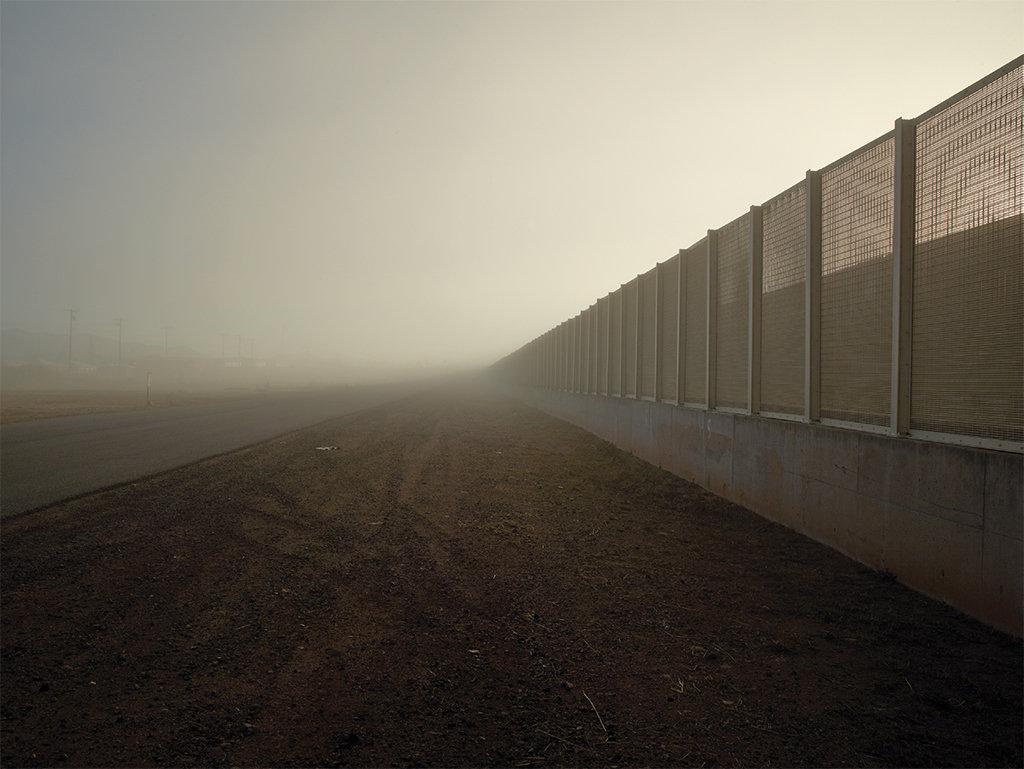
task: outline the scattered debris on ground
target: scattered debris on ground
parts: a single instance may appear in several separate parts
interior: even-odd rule
[[[1022,644],[795,533],[627,455],[593,436],[484,389],[429,392],[149,479],[3,522],[1,756],[4,766],[772,766],[1022,766]],[[337,447],[314,460],[309,448]]]

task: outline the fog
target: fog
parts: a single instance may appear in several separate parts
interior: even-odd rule
[[[487,366],[647,269],[802,179],[806,170],[823,166],[888,131],[897,117],[915,117],[1024,51],[1024,6],[1020,3],[541,3],[9,2],[0,3],[0,320],[6,333],[15,329],[68,339],[70,309],[78,309],[73,332],[109,364],[121,325],[124,355],[231,358],[288,363],[320,361],[340,369],[442,370]],[[30,358],[5,334],[4,358]],[[42,359],[66,366],[67,344]],[[84,362],[90,349],[75,347],[71,356]]]

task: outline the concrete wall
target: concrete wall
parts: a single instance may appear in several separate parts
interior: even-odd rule
[[[507,386],[508,393],[543,411],[581,427],[651,463],[827,545],[875,569],[890,571],[903,583],[1015,636],[1024,636],[1024,562],[1022,554],[1024,455],[896,438],[812,424],[686,408],[662,403]]]

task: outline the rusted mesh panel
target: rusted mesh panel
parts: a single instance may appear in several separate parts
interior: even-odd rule
[[[892,316],[893,170],[894,140],[890,138],[825,173],[822,179],[822,247],[820,413],[822,417],[882,426],[890,422]]]
[[[597,394],[608,395],[608,323],[610,298],[606,296],[598,300],[597,307],[597,352],[596,356],[597,364]]]
[[[677,398],[677,367],[679,350],[678,337],[678,297],[679,257],[676,256],[662,265],[659,281],[659,344],[661,352],[660,394],[662,401],[675,402]]]
[[[911,394],[911,429],[1022,443],[1024,439],[1024,263],[1022,239],[1022,70],[1018,68],[917,125],[917,182]]]
[[[761,337],[761,411],[798,415],[804,412],[805,313],[806,207],[806,183],[802,183],[765,206],[763,210],[763,267]]]
[[[750,215],[747,214],[724,228],[718,233],[718,265],[716,371],[716,405],[744,409],[748,407],[748,372],[750,227]]]
[[[706,321],[707,299],[706,293],[707,281],[707,240],[704,239],[686,252],[686,324],[684,350],[685,357],[684,402],[692,404],[706,404],[706,389],[707,373],[706,368],[707,328]]]
[[[622,363],[621,359],[622,349],[622,289],[620,288],[610,295],[609,313],[610,317],[609,328],[610,341],[609,350],[609,371],[610,375],[609,390],[610,395],[622,396]]]
[[[623,365],[625,369],[625,396],[630,397],[636,397],[636,374],[637,352],[636,338],[637,332],[638,280],[635,279],[623,287],[623,308],[625,327]]]
[[[640,333],[641,355],[641,370],[640,393],[642,397],[654,399],[656,392],[656,362],[657,358],[656,339],[656,301],[657,279],[656,275],[657,267],[650,270],[642,276],[641,281],[642,288],[640,293],[642,329]]]

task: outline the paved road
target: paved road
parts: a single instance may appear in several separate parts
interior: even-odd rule
[[[269,439],[275,436],[400,398],[418,388],[414,385],[339,387],[299,393],[284,393],[256,399],[211,403],[148,411],[84,415],[8,424],[0,428],[0,519],[72,497],[176,467],[213,455]]]

